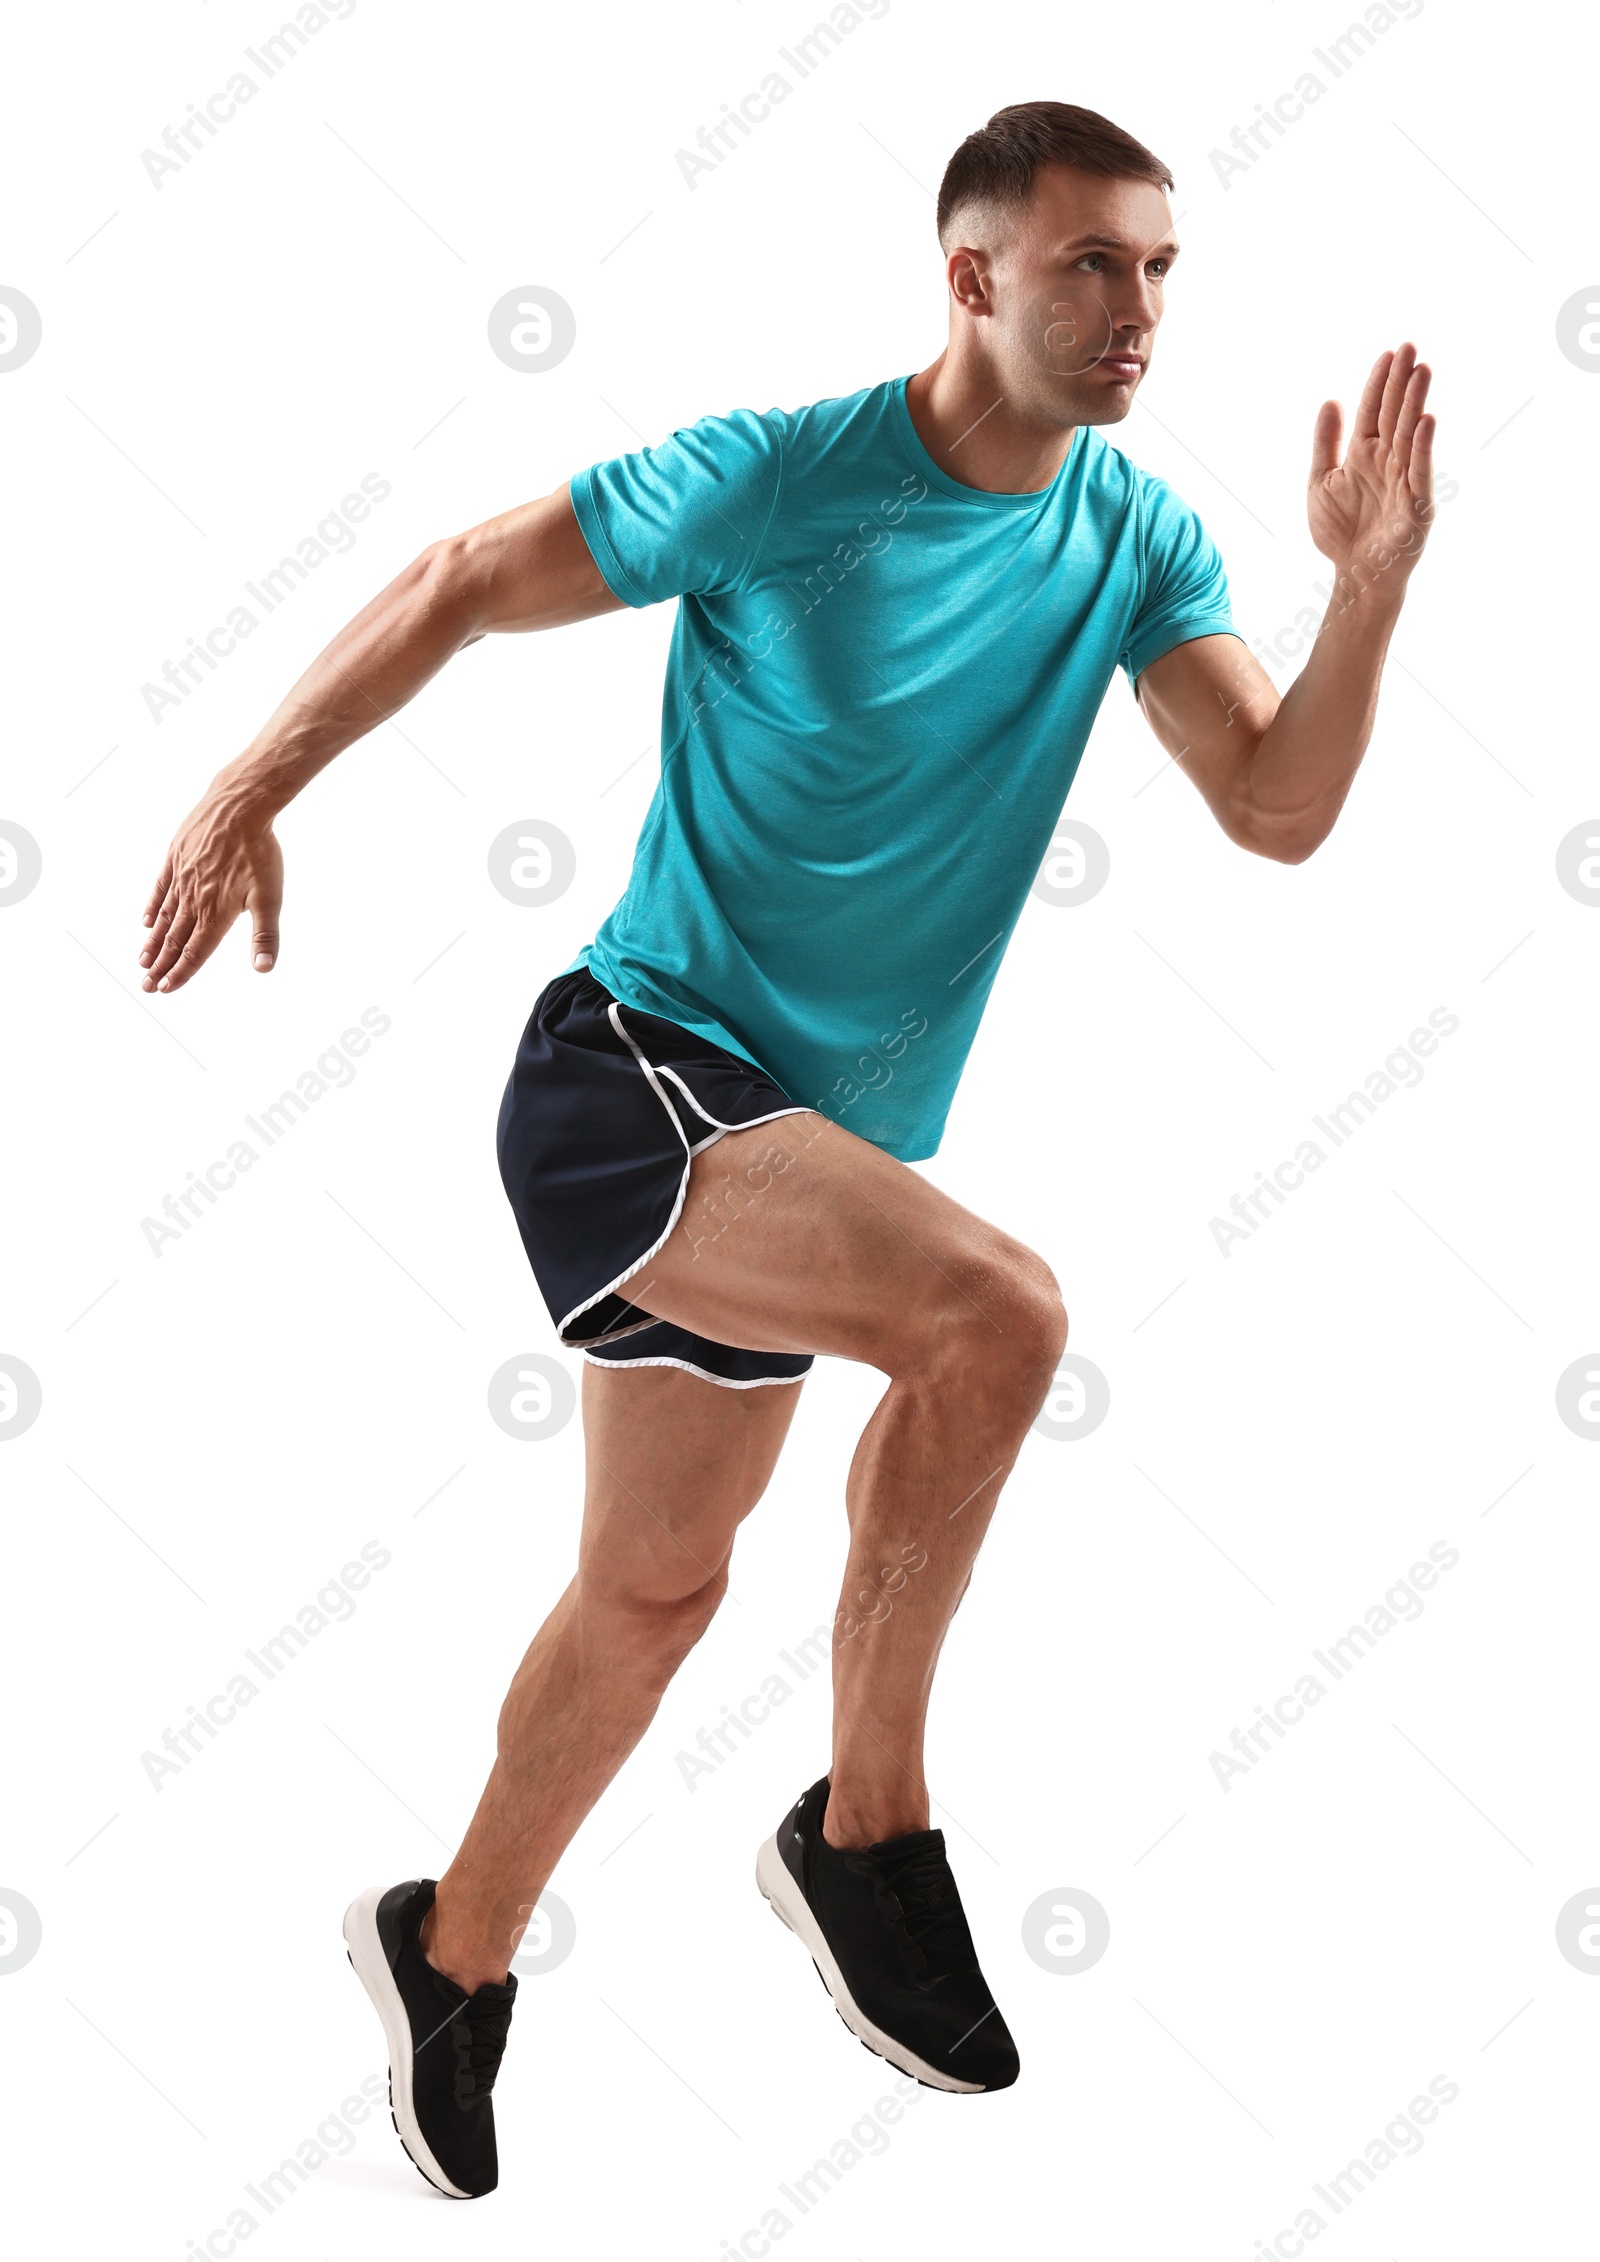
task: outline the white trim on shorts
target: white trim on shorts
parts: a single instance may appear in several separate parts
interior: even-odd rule
[[[798,1384],[806,1379],[806,1374],[745,1378],[732,1378],[721,1376],[688,1361],[667,1357],[651,1357],[623,1360],[603,1358],[586,1349],[583,1355],[588,1362],[604,1369],[658,1367],[677,1368],[724,1387],[735,1389],[747,1389],[777,1385]]]
[[[636,1058],[650,1086],[661,1103],[685,1152],[684,1166],[669,1220],[656,1242],[609,1283],[575,1307],[558,1324],[557,1334],[565,1348],[582,1349],[588,1357],[588,1346],[567,1343],[566,1330],[587,1311],[617,1291],[655,1257],[665,1245],[681,1213],[688,1190],[692,1161],[731,1131],[756,1127],[795,1113],[811,1112],[795,1104],[740,1124],[727,1124],[710,1115],[696,1100],[680,1076],[665,1064],[658,1070],[624,1026],[619,1003],[613,1000],[607,1009],[611,1024]],[[714,1127],[712,1136],[691,1145],[659,1079],[669,1076],[695,1113]],[[740,1381],[718,1376],[683,1361],[668,1359],[643,1359],[625,1362],[609,1360],[591,1362],[604,1365],[675,1365],[725,1387],[746,1388],[769,1382],[798,1381],[804,1377],[765,1377]],[[656,1322],[652,1316],[597,1340],[610,1343]]]

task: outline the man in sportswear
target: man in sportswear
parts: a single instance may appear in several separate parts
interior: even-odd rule
[[[1338,404],[1317,414],[1308,495],[1311,534],[1336,571],[1335,595],[1301,676],[1281,699],[1233,627],[1222,563],[1191,508],[1106,441],[1144,378],[1176,249],[1161,162],[1095,113],[1046,102],[1004,110],[956,151],[938,199],[950,318],[947,349],[920,373],[796,411],[713,416],[423,554],[340,635],[179,830],[147,909],[146,989],[180,988],[246,910],[258,969],[276,963],[282,871],[272,820],[309,779],[477,638],[678,599],[663,711],[660,779],[626,892],[595,938],[534,1003],[500,1112],[500,1165],[526,1249],[562,1341],[585,1350],[586,1509],[576,1575],[529,1648],[501,1710],[497,1759],[462,1847],[442,1878],[371,1889],[347,1913],[349,1952],[386,2025],[397,2127],[422,2172],[457,2197],[495,2185],[491,2091],[516,1993],[509,1958],[561,1851],[650,1721],[668,1681],[719,1606],[737,1525],[761,1497],[815,1354],[875,1365],[888,1380],[846,1480],[850,1541],[835,1642],[832,1762],[759,1853],[758,1885],[811,1954],[849,2027],[896,2066],[947,2092],[1004,2088],[1018,2054],[982,1976],[923,1778],[923,1724],[931,1674],[1007,1473],[1052,1381],[1067,1329],[1056,1282],[1040,1257],[938,1192],[907,1165],[933,1154],[984,1004],[1112,674],[1123,669],[1152,728],[1238,846],[1296,864],[1334,825],[1369,741],[1384,656],[1431,516],[1429,374],[1406,344],[1376,362],[1343,457]]]

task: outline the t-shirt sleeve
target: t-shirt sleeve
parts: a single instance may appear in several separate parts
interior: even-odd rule
[[[1203,635],[1237,632],[1232,618],[1227,581],[1220,555],[1195,514],[1162,480],[1148,480],[1142,504],[1140,599],[1119,659],[1132,685],[1144,668],[1175,646]]]
[[[640,608],[684,594],[723,594],[739,588],[757,560],[777,500],[783,469],[782,439],[776,419],[740,410],[728,416],[707,418],[677,431],[661,444],[593,465],[571,481],[570,492],[581,530],[607,586],[625,603]]]

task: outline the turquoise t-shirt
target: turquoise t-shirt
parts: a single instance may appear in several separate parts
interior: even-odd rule
[[[1079,427],[1052,485],[1035,493],[995,493],[959,484],[934,463],[912,425],[903,378],[801,409],[703,419],[656,446],[591,467],[570,483],[578,524],[611,591],[632,607],[680,599],[667,667],[657,787],[624,896],[577,960],[626,1005],[668,1018],[755,1062],[791,1096],[906,1161],[933,1155],[996,971],[1048,846],[1101,700],[1119,663],[1132,679],[1177,643],[1233,628],[1222,562],[1193,512],[1160,480],[1136,468],[1094,428]]]

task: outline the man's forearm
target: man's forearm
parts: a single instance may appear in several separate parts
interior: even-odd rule
[[[477,633],[463,595],[459,570],[451,562],[452,544],[440,544],[423,553],[346,625],[299,679],[244,753],[220,771],[214,790],[271,820],[337,754],[400,709]]]
[[[213,792],[269,822],[341,750],[402,708],[464,646],[494,631],[528,631],[572,624],[620,607],[590,555],[566,487],[431,546],[387,586],[332,642],[300,679],[243,755],[220,772]]]
[[[1250,762],[1243,795],[1245,826],[1251,845],[1283,862],[1303,861],[1325,840],[1338,816],[1369,742],[1375,718],[1383,664],[1399,612],[1402,590],[1373,583],[1345,600],[1336,591],[1305,668],[1283,697]]]
[[[341,751],[405,705],[460,648],[495,630],[522,631],[565,625],[620,607],[587,547],[566,487],[426,550],[341,631],[300,680],[244,753],[223,768],[175,835],[144,911],[148,937],[140,953],[146,989],[175,990],[190,980],[242,912],[253,914],[253,965],[267,972],[277,963],[284,864],[273,821],[290,800]]]

